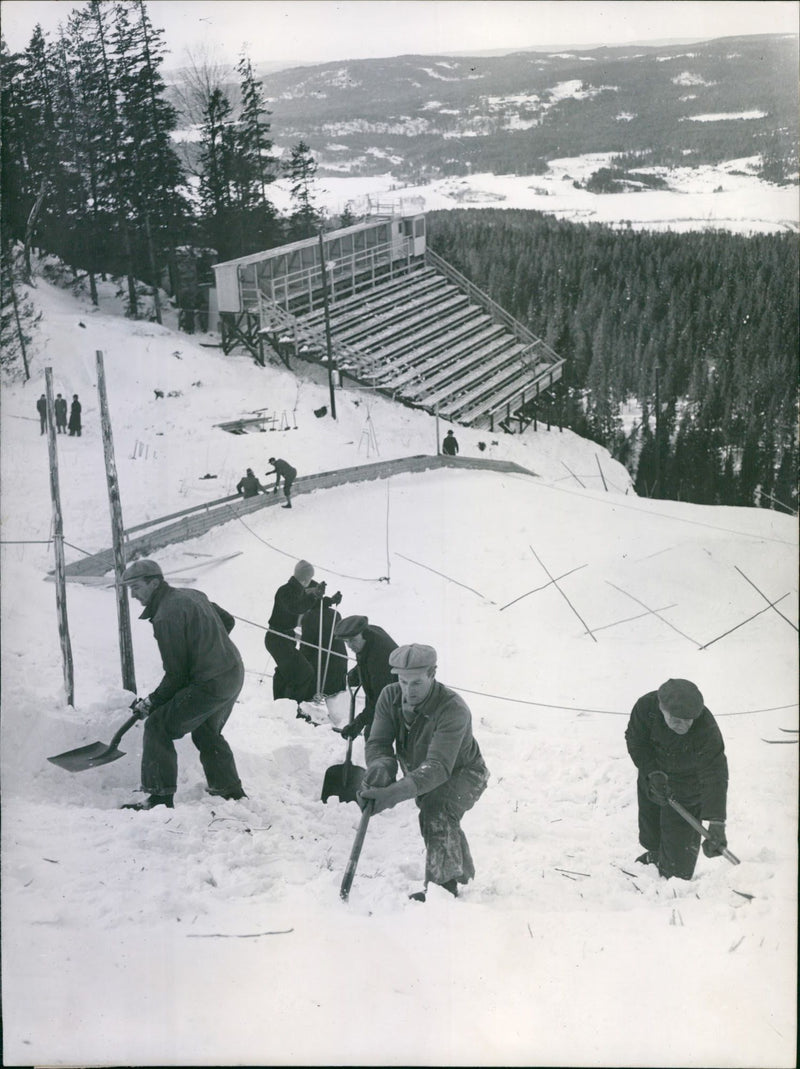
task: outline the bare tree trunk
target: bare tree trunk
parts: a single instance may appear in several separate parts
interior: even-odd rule
[[[24,332],[20,317],[17,297],[13,279],[12,277],[9,283],[18,337],[25,375],[25,381],[30,380],[30,375],[27,357]]]
[[[97,385],[101,416],[101,424],[111,520],[116,586],[116,593],[122,680],[123,688],[136,694],[136,687],[130,618],[127,590],[121,579],[125,568],[124,535],[121,505],[115,460],[111,425],[107,399],[102,351],[96,351]]]
[[[55,578],[59,636],[62,654],[64,680],[67,702],[70,706],[74,706],[74,687],[72,655],[67,614],[63,527],[60,499],[56,442],[56,429],[54,423],[54,405],[52,379],[52,368],[45,368],[47,410],[46,415],[50,473],[50,480],[54,525]]]
[[[46,192],[46,180],[42,179],[40,189],[26,222],[24,250],[24,281],[30,285],[32,277],[31,259],[30,256],[32,240],[36,222],[40,213],[44,200]]]

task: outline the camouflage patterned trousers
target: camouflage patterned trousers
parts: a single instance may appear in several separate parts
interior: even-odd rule
[[[466,837],[461,829],[460,822],[466,812],[473,807],[486,788],[489,774],[485,768],[477,770],[465,769],[458,771],[447,781],[431,791],[417,797],[420,828],[426,848],[426,860],[425,883],[443,884],[453,879],[465,885],[475,874],[474,864]]]

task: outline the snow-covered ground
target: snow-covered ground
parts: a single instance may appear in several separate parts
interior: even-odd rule
[[[709,229],[722,229],[739,233],[797,231],[800,227],[800,202],[797,185],[779,187],[757,178],[758,157],[729,161],[717,166],[674,168],[643,167],[638,169],[664,177],[669,189],[600,195],[574,186],[573,181],[583,182],[597,169],[609,166],[614,154],[599,153],[551,161],[546,174],[533,176],[478,174],[443,179],[419,186],[403,186],[391,173],[369,177],[320,176],[317,183],[316,203],[331,213],[340,213],[348,202],[356,213],[366,210],[367,205],[412,204],[415,210],[433,211],[464,207],[487,207],[537,210],[575,221],[596,222],[637,229],[682,231]],[[291,201],[288,182],[282,179],[270,186],[270,197],[280,211],[290,211]]]
[[[103,352],[126,526],[229,493],[248,465],[262,476],[270,454],[290,459],[301,474],[436,450],[433,419],[350,388],[337,392],[337,421],[313,415],[329,399],[326,382],[199,345],[214,340],[122,318],[106,292],[99,312],[41,280],[33,296],[44,312],[31,383],[4,388],[2,433],[3,845],[3,1012],[5,1064],[92,1065],[438,1065],[793,1066],[796,1025],[797,749],[784,729],[797,729],[797,532],[794,518],[756,509],[716,508],[636,498],[626,472],[600,448],[556,427],[509,438],[456,429],[463,454],[516,460],[537,477],[459,470],[401,476],[297,496],[292,514],[272,507],[156,554],[166,572],[203,590],[239,618],[233,634],[248,668],[245,686],[227,729],[249,798],[237,803],[209,798],[192,743],[179,742],[180,777],[175,810],[119,811],[139,786],[140,726],[124,736],[124,759],[74,776],[47,762],[47,756],[113,735],[133,696],[121,690],[114,589],[68,584],[68,610],[75,670],[75,708],[65,705],[51,568],[48,457],[34,405],[51,365],[55,390],[83,401],[84,435],[57,439],[67,561],[111,544],[97,399],[95,352]],[[302,556],[342,595],[342,613],[364,613],[402,642],[429,642],[439,650],[439,678],[465,695],[492,776],[487,792],[465,820],[478,874],[458,901],[434,892],[423,906],[406,898],[421,885],[424,858],[413,802],[371,820],[348,904],[337,893],[360,816],[356,805],[319,801],[324,772],[344,759],[344,744],[332,728],[295,720],[293,702],[273,700],[263,633],[274,591]],[[635,776],[622,736],[634,700],[671,675],[696,680],[725,735],[731,773],[728,834],[741,865],[700,857],[693,881],[664,881],[637,864]],[[157,647],[132,606],[138,690],[146,694],[161,676]],[[266,409],[290,429],[233,437],[213,425]],[[330,715],[338,723],[348,703],[343,695]]]

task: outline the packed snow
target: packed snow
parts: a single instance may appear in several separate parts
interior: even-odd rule
[[[217,339],[121,317],[113,288],[105,284],[99,311],[40,277],[32,297],[43,312],[29,383],[4,387],[2,432],[3,578],[3,1012],[5,1065],[442,1065],[793,1066],[796,1032],[797,704],[797,534],[795,518],[772,511],[637,499],[626,471],[601,448],[556,427],[500,436],[455,427],[463,455],[516,461],[533,475],[446,469],[296,495],[292,513],[271,507],[154,554],[173,582],[193,584],[238,617],[233,633],[248,673],[227,730],[249,798],[225,803],[208,796],[190,740],[180,741],[175,810],[119,811],[139,788],[140,725],[124,736],[122,760],[72,775],[46,757],[114,735],[134,695],[121,689],[114,585],[66,587],[75,678],[75,708],[65,701],[56,617],[48,456],[34,405],[51,366],[55,391],[83,401],[83,435],[56,440],[67,562],[111,545],[97,396],[96,351],[103,355],[125,526],[229,494],[248,465],[263,477],[269,456],[284,456],[304,474],[437,450],[434,419],[349,386],[336,391],[337,420],[313,414],[329,401],[328,384],[311,366],[258,368],[247,355],[209,348]],[[325,770],[344,761],[345,746],[333,727],[347,716],[347,694],[331,702],[330,723],[315,728],[295,717],[294,702],[271,699],[273,664],[262,643],[274,593],[301,556],[342,596],[341,612],[366,614],[401,642],[428,642],[439,650],[438,677],[466,698],[491,776],[488,791],[464,820],[478,872],[458,901],[434,890],[424,905],[407,899],[422,884],[424,854],[411,801],[371,820],[348,903],[338,893],[360,816],[357,805],[319,799]],[[730,766],[728,838],[741,865],[700,857],[693,881],[665,881],[637,863],[635,776],[622,736],[634,700],[672,675],[696,680],[724,733]],[[157,646],[135,603],[132,626],[138,690],[147,694],[161,677]],[[215,424],[261,412],[288,429],[233,436]]]

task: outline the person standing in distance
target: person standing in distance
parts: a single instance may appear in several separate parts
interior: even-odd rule
[[[442,451],[445,455],[454,456],[459,453],[459,445],[452,429],[449,429],[442,443]]]
[[[43,435],[46,433],[47,401],[46,396],[43,392],[37,402],[36,405],[40,420],[40,434]]]
[[[242,687],[245,673],[239,651],[228,636],[236,620],[198,590],[172,588],[165,580],[160,566],[153,560],[139,560],[127,565],[122,577],[132,597],[145,606],[140,618],[151,621],[165,672],[160,684],[146,698],[137,698],[130,707],[145,721],[141,773],[141,788],[149,794],[146,801],[124,805],[123,809],[148,810],[161,805],[172,808],[177,785],[177,758],[174,741],[190,732],[206,777],[209,793],[231,801],[245,797],[230,746],[221,734]]]
[[[702,841],[705,857],[717,857],[728,843],[725,832],[728,770],[722,735],[714,717],[705,706],[702,694],[693,682],[683,679],[669,679],[655,691],[644,694],[634,705],[625,734],[627,749],[638,771],[637,784],[639,839],[646,852],[636,859],[641,864],[655,864],[661,877],[692,879],[699,852],[701,836],[667,803],[672,796],[697,820],[707,820],[711,838]]]
[[[60,393],[58,393],[54,403],[54,408],[56,424],[57,433],[65,433],[67,429],[67,403]]]
[[[490,775],[472,733],[471,712],[460,696],[436,680],[437,651],[429,645],[415,643],[398,647],[389,656],[389,664],[399,681],[384,688],[378,699],[374,720],[366,748],[367,768],[357,797],[363,809],[371,799],[377,814],[413,797],[419,809],[419,823],[426,849],[425,889],[409,897],[424,903],[429,883],[440,885],[456,898],[459,884],[466,884],[476,872],[461,820],[485,790]],[[398,764],[404,775],[396,781]]]
[[[247,468],[246,473],[239,481],[236,488],[238,493],[245,498],[249,498],[258,495],[259,491],[266,492],[266,488],[262,485],[254,474],[252,468]]]
[[[271,457],[267,461],[274,467],[265,474],[269,475],[275,473],[276,479],[273,489],[273,493],[277,493],[281,482],[281,477],[283,477],[284,483],[284,494],[287,501],[282,508],[291,508],[291,487],[297,475],[296,469],[283,459]]]
[[[81,413],[82,407],[79,401],[77,394],[74,394],[70,410],[69,425],[69,432],[70,436],[81,436]]]

